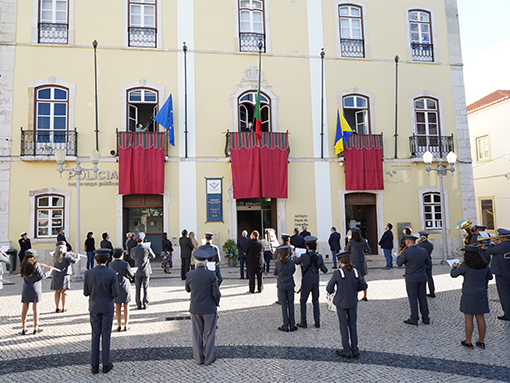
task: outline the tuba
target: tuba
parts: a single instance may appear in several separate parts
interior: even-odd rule
[[[465,245],[469,245],[473,236],[473,234],[471,230],[471,227],[472,221],[468,219],[467,220],[463,220],[459,222],[455,225],[455,228],[462,230],[463,236],[463,242]]]

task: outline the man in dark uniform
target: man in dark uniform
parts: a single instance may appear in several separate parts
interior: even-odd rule
[[[216,264],[220,263],[220,255],[219,248],[215,245],[213,243],[214,234],[209,232],[205,234],[205,238],[206,242],[204,245],[200,246],[199,247],[200,250],[204,250],[208,252],[210,255],[209,257],[213,257]]]
[[[429,312],[426,294],[426,288],[427,276],[424,268],[431,266],[431,262],[426,250],[415,245],[416,237],[412,235],[404,235],[406,245],[406,249],[397,257],[397,266],[405,265],[405,274],[406,288],[411,311],[411,317],[403,322],[412,325],[418,325],[419,316],[418,311],[418,303],[419,303],[423,324],[430,324]]]
[[[181,261],[181,279],[186,281],[186,275],[190,269],[191,255],[194,248],[190,238],[188,237],[188,233],[185,228],[182,232],[182,236],[179,240],[180,251]]]
[[[425,269],[427,277],[427,283],[429,291],[428,297],[434,298],[436,297],[435,293],[435,289],[434,282],[432,275],[432,259],[431,255],[434,247],[432,243],[428,241],[429,232],[424,231],[419,231],[419,236],[427,238],[416,245],[419,247],[424,248],[427,252],[429,256],[431,263],[430,267],[426,267]]]
[[[306,249],[306,245],[303,237],[299,235],[299,231],[296,227],[294,230],[294,234],[290,237],[290,244],[296,248]]]
[[[481,232],[485,232],[486,228],[486,226],[479,225],[475,225],[473,231],[474,232],[472,237],[471,240],[470,244],[478,244],[478,238],[482,237],[481,234]]]
[[[215,361],[214,350],[215,352],[215,335],[217,324],[217,307],[219,304],[221,296],[216,275],[211,271],[206,268],[207,261],[206,260],[210,255],[208,251],[199,249],[194,254],[195,260],[195,269],[187,274],[185,287],[187,292],[191,293],[190,309],[192,325],[193,356],[197,364],[202,364],[209,365]]]
[[[24,232],[20,234],[21,237],[18,242],[20,246],[20,250],[18,254],[20,262],[20,266],[23,259],[27,250],[32,248],[31,247],[31,242],[29,238],[28,239],[27,234],[28,233]],[[16,269],[16,265],[14,264],[12,269]]]
[[[341,247],[340,242],[341,234],[337,232],[335,227],[332,227],[330,236],[328,240],[328,244],[329,244],[332,255],[333,263],[333,269],[337,269],[337,258],[336,254],[340,253]]]
[[[245,279],[244,276],[245,266],[246,254],[245,254],[248,242],[251,240],[247,237],[248,233],[246,230],[243,230],[242,235],[237,241],[238,257],[240,264],[240,279]],[[246,277],[248,277],[248,273],[246,268]]]
[[[490,265],[491,271],[496,277],[496,285],[500,301],[503,311],[503,315],[498,317],[499,320],[510,321],[510,230],[502,229],[498,229],[497,232],[499,233],[501,242],[498,244],[487,249],[487,254],[492,256],[491,264]]]
[[[263,254],[264,250],[264,247],[262,243],[259,239],[259,232],[255,230],[251,233],[251,239],[248,243],[246,250],[246,262],[248,270],[249,284],[249,293],[255,293],[255,277],[257,277],[258,292],[261,293],[263,289],[263,283],[262,276],[264,264],[264,258]]]
[[[311,236],[311,233],[307,230],[307,226],[302,226],[302,232],[298,234],[304,238],[308,236]]]
[[[312,296],[313,314],[316,328],[320,328],[320,312],[318,298],[319,300],[319,270],[326,274],[328,270],[325,265],[321,255],[317,253],[317,238],[312,236],[308,236],[304,238],[307,248],[307,252],[299,257],[294,258],[297,265],[302,264],[302,278],[300,302],[301,321],[297,325],[298,327],[307,328],[306,310],[306,303],[311,292]]]

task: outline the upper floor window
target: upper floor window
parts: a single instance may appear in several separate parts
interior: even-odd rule
[[[412,57],[412,61],[434,62],[434,58],[432,34],[431,21],[431,15],[429,12],[421,10],[411,10],[409,13],[409,22]]]
[[[36,238],[47,237],[56,237],[64,224],[64,196],[58,195],[43,195],[36,198],[36,215],[35,219],[36,223],[36,229],[35,233]]]
[[[264,0],[239,0],[239,29],[240,51],[243,52],[259,52],[258,43],[262,41],[262,52],[265,52],[265,36],[264,13]]]
[[[424,215],[425,229],[441,229],[442,227],[441,195],[439,192],[431,192],[423,194],[423,209]]]
[[[69,20],[68,13],[68,0],[40,0],[39,7],[38,40],[39,43],[55,44],[68,44],[68,39]]]
[[[128,104],[128,119],[127,123],[128,131],[151,132],[157,132],[157,124],[154,120],[158,110],[158,92],[151,89],[139,88],[137,89],[132,89],[128,90],[128,96],[127,100]]]
[[[143,47],[156,48],[157,35],[156,18],[156,0],[129,0],[129,24],[128,28],[129,42],[129,46],[134,47]]]
[[[491,199],[481,199],[480,202],[482,224],[484,227],[485,225],[488,230],[494,230],[495,227],[494,222],[494,213],[493,200]]]
[[[414,104],[416,120],[416,134],[420,135],[435,136],[439,136],[439,128],[438,103],[435,99],[427,98],[419,98],[414,100]]]
[[[255,124],[254,113],[256,102],[257,92],[250,91],[250,92],[242,94],[239,98],[238,102],[239,112],[239,131],[255,131]],[[261,125],[262,132],[271,132],[271,127],[270,118],[271,114],[270,109],[270,102],[268,97],[261,92],[260,97]]]
[[[343,97],[343,107],[344,117],[349,124],[354,133],[361,134],[370,134],[369,111],[369,106],[368,98],[363,96],[355,95],[348,95]]]
[[[478,137],[476,139],[476,149],[477,159],[478,161],[482,161],[489,160],[490,158],[489,138],[488,134],[484,136]]]
[[[339,17],[340,33],[341,53],[342,57],[365,57],[364,45],[362,11],[361,7],[350,5],[339,5]]]
[[[36,141],[42,150],[46,147],[51,148],[51,153],[60,148],[65,149],[61,146],[65,145],[66,141],[68,126],[68,90],[63,88],[53,87],[36,88],[36,117],[35,121]]]

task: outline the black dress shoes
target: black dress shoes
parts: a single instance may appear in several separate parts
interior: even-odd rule
[[[351,359],[352,357],[353,356],[349,353],[344,352],[344,350],[337,350],[335,351],[337,355],[343,358],[347,359]]]
[[[412,319],[406,319],[408,320],[404,320],[405,325],[406,324],[418,326],[418,323],[411,320]]]
[[[499,316],[497,317],[499,320],[510,321],[510,318],[509,318],[504,315],[503,316]]]
[[[296,331],[299,329],[295,326],[289,329],[291,330],[288,331],[292,332]]]
[[[107,373],[112,370],[113,366],[113,363],[108,364],[107,366],[103,366],[102,372],[105,373]]]
[[[299,322],[301,323],[297,323],[296,326],[302,328],[307,328],[307,323],[305,322]]]
[[[287,327],[281,326],[277,328],[279,329],[277,330],[285,332],[289,332],[289,329]]]
[[[314,328],[320,328],[320,323],[318,322],[316,322],[314,326],[316,327]]]
[[[427,294],[427,297],[434,298],[437,296],[434,294],[429,294],[431,293]]]
[[[119,325],[117,328],[117,332],[121,332],[122,329]]]
[[[99,366],[91,366],[91,373],[94,374],[98,374],[99,370]]]

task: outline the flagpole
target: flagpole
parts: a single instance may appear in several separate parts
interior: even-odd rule
[[[185,97],[184,104],[185,102],[184,123],[184,128],[185,148],[185,158],[189,157],[188,156],[187,133],[188,135],[187,124],[187,53],[188,47],[187,47],[185,42],[183,43],[184,61],[184,70],[185,84],[184,89],[185,93]]]
[[[321,54],[320,52],[321,62],[321,134],[321,159],[325,158],[324,157],[324,59],[325,55],[324,48],[321,48]]]
[[[95,87],[95,124],[96,146],[96,150],[99,151],[98,144],[98,106],[97,85],[97,51],[96,51],[98,44],[96,40],[94,40],[92,44],[94,49],[94,65]]]
[[[395,149],[394,158],[397,159],[397,147],[398,127],[398,69],[399,57],[397,54],[394,59],[396,67],[395,66],[396,74],[396,78],[395,99],[395,135],[394,133],[395,141]]]
[[[260,39],[258,43],[259,53],[259,61],[258,86],[258,93],[260,94],[261,75],[261,55],[263,46],[262,39]]]

